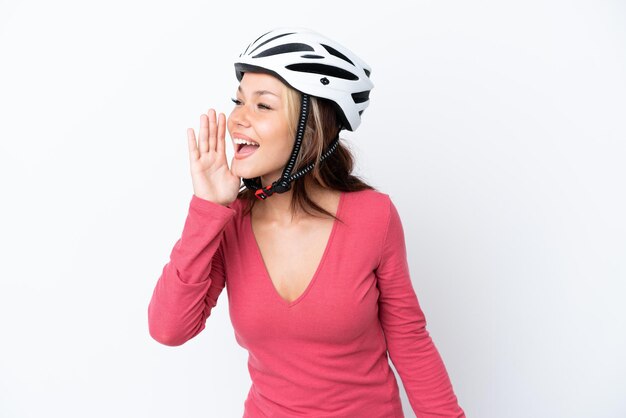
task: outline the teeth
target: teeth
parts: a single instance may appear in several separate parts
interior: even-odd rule
[[[257,143],[245,140],[239,138],[235,138],[234,141],[235,144],[244,144],[258,146],[260,145]]]

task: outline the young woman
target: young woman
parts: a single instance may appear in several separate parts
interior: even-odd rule
[[[264,34],[247,47],[234,64],[240,82],[229,119],[211,109],[201,119],[198,144],[193,129],[187,130],[193,190],[188,213],[181,237],[176,243],[156,285],[148,310],[150,335],[162,344],[177,346],[200,334],[224,287],[228,295],[230,316],[237,342],[249,352],[248,366],[252,382],[245,404],[244,417],[403,417],[398,385],[387,358],[393,362],[404,384],[411,405],[418,417],[464,417],[441,358],[430,336],[410,279],[403,230],[397,210],[387,194],[381,193],[352,174],[353,158],[338,136],[341,129],[356,130],[370,98],[370,68],[348,49],[310,30],[278,29]],[[225,154],[225,129],[229,132],[236,152],[229,169]]]

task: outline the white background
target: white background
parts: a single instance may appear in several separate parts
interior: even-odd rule
[[[346,137],[357,159],[357,173],[392,198],[402,216],[413,283],[460,403],[469,417],[577,417],[614,418],[626,416],[626,307],[625,141],[626,137],[626,4],[620,1],[385,1],[374,7],[363,1],[267,2],[0,1],[0,257],[0,417],[240,417],[249,385],[247,353],[235,343],[224,292],[203,333],[182,346],[169,348],[150,339],[146,311],[155,283],[182,229],[192,192],[188,163],[186,128],[198,129],[200,114],[212,107],[228,114],[236,85],[232,61],[255,37],[277,26],[309,26],[349,47],[371,65],[375,87],[361,128]],[[414,416],[403,393],[405,414]]]

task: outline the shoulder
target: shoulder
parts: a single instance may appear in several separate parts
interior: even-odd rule
[[[381,258],[383,246],[393,217],[392,202],[389,194],[376,190],[368,189],[354,192],[345,192],[343,206],[339,217],[343,221],[341,225],[343,245],[347,248],[353,249],[357,248],[360,256],[372,261],[374,269]]]
[[[369,189],[352,192],[345,192],[345,206],[343,212],[346,218],[364,228],[373,229],[386,228],[391,215],[393,211],[393,203],[389,194],[376,190]]]
[[[355,210],[364,215],[369,214],[377,214],[386,213],[388,214],[391,203],[392,204],[390,196],[386,193],[376,190],[369,189],[365,190],[350,192],[345,192],[346,201],[348,201],[351,210]]]
[[[348,196],[350,196],[350,199],[361,202],[385,204],[390,198],[388,194],[374,189],[366,189],[364,190],[346,192],[343,192]]]

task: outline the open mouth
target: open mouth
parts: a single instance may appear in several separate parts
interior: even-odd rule
[[[244,147],[253,148],[257,148],[260,146],[258,145],[240,144],[235,144],[237,145],[237,149],[238,151],[244,148]]]
[[[251,140],[246,140],[238,138],[234,139],[235,145],[235,150],[238,152],[244,149],[248,148],[252,149],[253,147],[258,149],[259,145],[259,144]]]
[[[252,145],[243,143],[241,144],[235,144],[236,146],[236,153],[241,155],[245,155],[250,154],[256,151],[259,147],[259,145]]]

